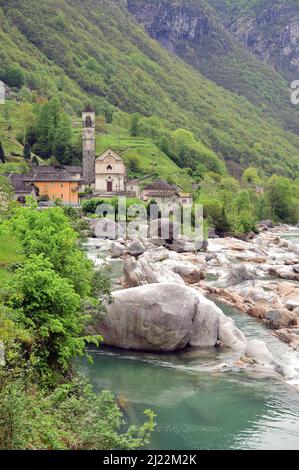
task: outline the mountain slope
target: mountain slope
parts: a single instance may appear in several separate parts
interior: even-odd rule
[[[92,101],[98,113],[105,113],[109,120],[113,111],[119,108],[127,112],[139,112],[145,115],[158,115],[171,130],[182,127],[190,130],[209,147],[213,149],[236,173],[249,165],[258,166],[267,173],[277,172],[293,176],[299,173],[299,137],[282,129],[276,118],[265,110],[252,104],[245,98],[229,92],[205,78],[183,61],[164,50],[157,42],[150,39],[125,8],[115,1],[77,0],[29,0],[25,2],[18,0],[0,0],[0,46],[1,68],[6,68],[17,62],[25,73],[25,84],[39,96],[58,96],[70,112],[80,112],[88,101]]]
[[[220,19],[204,0],[128,0],[128,9],[145,28],[151,37],[159,41],[165,48],[179,56],[208,78],[227,89],[233,92],[244,96],[255,105],[260,106],[288,130],[299,132],[299,110],[290,103],[289,83],[270,67],[258,60],[237,42],[223,27]]]
[[[237,40],[251,51],[259,58],[273,67],[289,81],[299,78],[299,4],[298,0],[292,0],[288,1],[280,0],[252,0],[248,1],[240,0],[209,0],[209,2],[223,18],[224,24],[227,29]]]

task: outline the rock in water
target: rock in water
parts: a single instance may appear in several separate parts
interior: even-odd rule
[[[116,242],[112,244],[111,251],[111,258],[114,259],[120,258],[125,252],[126,249],[125,246],[117,242]]]
[[[253,340],[248,343],[245,352],[246,356],[254,360],[258,365],[265,366],[269,367],[279,374],[284,375],[283,369],[281,367],[274,358],[272,354],[264,342],[259,340]]]
[[[257,275],[254,269],[246,267],[245,265],[241,265],[231,271],[225,278],[220,280],[219,283],[220,285],[221,283],[221,287],[228,287],[250,280],[255,280]]]
[[[113,303],[107,306],[107,312],[104,317],[96,326],[95,332],[102,335],[106,344],[125,349],[169,352],[182,349],[188,345],[200,347],[214,347],[219,339],[224,346],[239,349],[242,345],[244,351],[246,344],[246,340],[244,336],[235,326],[233,321],[225,316],[218,307],[193,288],[188,287],[183,284],[171,283],[164,283],[160,284],[153,284],[120,291],[113,293]]]
[[[126,349],[157,351],[173,351],[183,349],[188,343],[190,333],[198,302],[196,295],[186,291],[185,285],[171,284],[154,284],[120,291],[113,294],[113,303],[107,307],[107,313],[104,319],[98,326],[98,330],[103,337],[106,344]]]

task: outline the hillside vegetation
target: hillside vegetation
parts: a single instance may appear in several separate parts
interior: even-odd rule
[[[99,115],[105,115],[108,123],[112,121],[114,113],[120,109],[128,113],[139,113],[146,116],[156,116],[163,121],[168,133],[180,128],[192,131],[196,139],[226,162],[229,170],[239,176],[243,169],[252,164],[270,174],[274,172],[293,176],[299,171],[299,137],[290,132],[285,132],[275,118],[267,117],[262,107],[253,105],[244,97],[226,91],[201,75],[184,62],[167,52],[156,42],[150,39],[142,28],[136,24],[132,16],[115,2],[89,0],[37,1],[0,0],[0,50],[1,66],[0,76],[14,80],[21,90],[19,95],[25,100],[38,103],[45,98],[58,97],[69,115],[80,112],[90,100]],[[16,73],[15,66],[21,70],[21,75]],[[185,166],[185,162],[175,162]]]

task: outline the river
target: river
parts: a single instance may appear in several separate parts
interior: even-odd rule
[[[187,350],[178,354],[167,354],[155,355],[147,353],[126,352],[110,348],[102,348],[89,351],[93,358],[93,365],[82,359],[78,364],[78,368],[94,386],[97,391],[108,389],[115,393],[129,421],[135,423],[142,422],[142,411],[150,407],[157,415],[157,426],[148,448],[153,450],[222,449],[299,449],[299,393],[292,388],[292,380],[288,383],[281,378],[263,373],[241,372],[237,370],[226,370],[221,367],[226,361],[231,362],[234,353],[227,351],[207,350],[203,351]],[[258,321],[238,312],[227,306],[220,305],[226,314],[233,317],[238,327],[249,337],[263,339],[275,357],[292,370],[298,357],[288,347],[277,339]],[[116,280],[121,276],[122,267],[120,261],[113,261],[110,267],[115,289],[119,287]],[[294,242],[299,243],[299,233],[286,236]],[[94,258],[97,251],[96,245],[90,248],[90,255]],[[104,257],[107,253],[103,252],[100,256]]]

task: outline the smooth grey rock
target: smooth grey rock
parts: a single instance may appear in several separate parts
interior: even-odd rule
[[[102,335],[106,344],[126,349],[157,351],[173,351],[183,349],[188,343],[194,315],[195,317],[198,301],[196,295],[191,293],[185,285],[169,284],[156,284],[120,291],[113,294],[113,303],[107,306],[107,313],[104,319],[98,326],[98,330]]]
[[[293,265],[293,270],[297,273],[299,273],[299,264],[295,265]]]
[[[232,319],[226,317],[218,307],[193,288],[188,287],[183,284],[164,283],[162,284],[153,284],[115,292],[113,294],[113,303],[105,306],[107,311],[103,318],[99,321],[92,333],[97,333],[102,335],[106,344],[126,349],[154,351],[172,351],[179,350],[188,345],[200,347],[214,347],[219,341],[225,346],[235,349],[246,348],[246,338],[236,327]]]
[[[189,241],[177,239],[172,243],[167,245],[169,249],[178,253],[186,253],[190,252],[203,251],[207,249],[208,243],[206,240],[197,241]]]
[[[141,255],[145,252],[145,248],[143,244],[140,240],[134,240],[127,246],[127,250],[130,255],[133,256],[137,257]]]
[[[114,259],[120,258],[125,253],[126,249],[124,245],[120,245],[122,244],[116,242],[115,244],[114,242],[111,248],[111,257]]]

